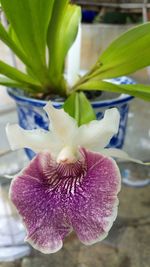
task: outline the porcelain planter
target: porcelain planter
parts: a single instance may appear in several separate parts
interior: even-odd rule
[[[48,120],[46,114],[43,109],[47,101],[38,100],[38,99],[29,98],[21,94],[20,90],[14,89],[8,89],[9,94],[16,102],[19,121],[20,126],[25,129],[29,129],[42,128],[46,130],[48,129]],[[128,118],[129,102],[134,98],[131,96],[123,94],[116,98],[104,100],[92,101],[91,102],[95,112],[97,119],[101,119],[105,110],[113,107],[117,107],[120,113],[120,118],[121,116],[120,122],[119,131],[117,135],[112,138],[110,142],[109,147],[122,148],[124,141],[126,131],[127,119]],[[126,77],[123,77],[111,80],[115,83],[124,84],[130,84],[135,82],[131,79]],[[63,102],[57,101],[53,101],[54,107],[59,108],[63,107]],[[27,154],[30,159],[35,155],[30,149],[26,149]]]

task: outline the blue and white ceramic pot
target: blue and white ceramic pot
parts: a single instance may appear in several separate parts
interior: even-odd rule
[[[37,128],[42,128],[46,130],[48,129],[48,124],[49,124],[47,116],[43,109],[46,104],[46,101],[39,100],[37,99],[29,98],[21,94],[19,90],[7,89],[9,94],[16,102],[19,121],[20,126],[24,128],[29,130]],[[101,119],[105,110],[113,107],[117,107],[120,113],[120,122],[119,131],[117,135],[113,137],[110,142],[109,147],[122,148],[124,141],[126,131],[127,119],[128,118],[129,102],[134,98],[131,96],[122,94],[117,97],[108,99],[91,101],[93,107],[95,111],[97,119]],[[119,84],[131,84],[135,82],[131,79],[126,77],[120,77],[122,78],[113,79],[110,81]],[[58,101],[53,101],[53,105],[57,108],[61,108],[64,102]],[[29,158],[31,159],[35,154],[31,150],[27,149],[26,151]],[[114,93],[113,96],[114,97]]]

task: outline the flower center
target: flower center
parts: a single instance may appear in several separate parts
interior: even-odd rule
[[[62,163],[52,162],[52,164],[49,168],[45,174],[46,174],[49,188],[50,191],[54,191],[52,190],[65,194],[75,194],[77,189],[81,184],[86,174],[87,170],[87,166],[84,158],[80,158],[82,159],[78,160],[74,163]]]
[[[74,148],[70,146],[65,146],[60,152],[57,158],[57,163],[72,164],[73,164],[78,160],[78,156],[75,148]]]
[[[70,179],[79,177],[84,175],[86,171],[87,167],[86,169],[85,161],[84,163],[83,160],[79,160],[74,163],[67,164],[61,163],[57,165],[57,173],[61,178],[62,176],[62,179],[68,178]]]

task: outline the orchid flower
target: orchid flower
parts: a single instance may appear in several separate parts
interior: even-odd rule
[[[104,239],[107,235],[117,215],[118,203],[117,195],[120,190],[120,173],[116,163],[112,157],[113,156],[132,160],[125,152],[115,149],[107,149],[105,148],[111,139],[118,131],[120,117],[117,109],[113,108],[105,111],[104,118],[99,121],[93,121],[85,125],[78,127],[76,121],[71,117],[62,109],[55,109],[50,102],[44,108],[49,118],[50,122],[49,131],[45,131],[41,129],[31,130],[25,130],[16,125],[7,125],[6,131],[10,145],[13,150],[25,147],[33,150],[38,153],[32,160],[12,181],[10,191],[10,196],[13,202],[22,218],[27,231],[27,235],[26,240],[36,249],[44,253],[53,253],[62,248],[64,237],[74,230],[81,242],[87,245],[95,243]],[[136,162],[142,162],[134,160]]]

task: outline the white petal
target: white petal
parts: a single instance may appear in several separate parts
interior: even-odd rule
[[[77,128],[77,123],[75,119],[74,119],[67,113],[62,109],[57,109],[52,106],[51,102],[47,102],[49,103],[44,107],[45,112],[46,111],[50,121],[50,129],[54,134],[58,136],[58,137],[64,145],[69,145],[72,140],[74,134]]]
[[[150,163],[145,163],[140,160],[136,159],[135,159],[129,156],[125,151],[118,149],[112,148],[108,148],[110,149],[104,149],[99,152],[102,154],[108,156],[117,158],[127,161],[131,161],[136,163],[145,165],[149,165]]]
[[[55,154],[59,151],[61,146],[51,133],[43,130],[42,129],[30,130],[26,130],[22,129],[19,125],[15,124],[11,125],[8,124],[6,127],[6,133],[12,150],[18,149],[21,148],[29,148],[35,151],[36,152],[40,152],[45,150],[50,151],[50,152]]]
[[[110,141],[113,136],[118,132],[120,117],[119,111],[115,108],[113,108],[105,111],[104,117],[102,120],[98,121],[93,121],[86,125],[83,125],[79,127],[76,139],[77,144],[83,147],[96,151],[98,151],[106,146]]]

